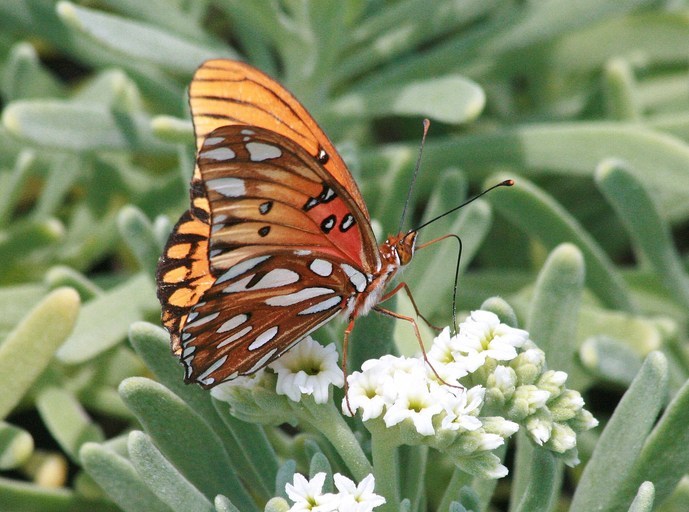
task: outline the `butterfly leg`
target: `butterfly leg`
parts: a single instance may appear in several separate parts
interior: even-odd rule
[[[456,305],[459,274],[463,245],[461,238],[455,234],[448,234],[419,245],[415,249],[419,250],[449,238],[452,238],[456,240],[458,244],[458,249],[452,297],[452,333],[458,333],[458,327],[456,315],[457,305]]]
[[[464,389],[464,386],[451,384],[445,381],[437,372],[434,367],[428,359],[426,351],[419,331],[417,322],[411,317],[394,312],[378,306],[374,306],[374,310],[380,313],[393,318],[406,321],[411,323],[413,327],[425,362],[439,381],[445,385],[456,388]]]
[[[347,379],[348,375],[347,370],[347,361],[348,347],[349,337],[354,327],[354,319],[350,319],[349,323],[344,332],[343,340],[342,359],[342,370],[345,378],[344,385],[344,389],[345,401],[350,414],[353,418],[354,414],[349,401],[348,392],[348,383]]]
[[[383,302],[387,300],[397,293],[402,289],[404,289],[408,298],[409,298],[417,316],[419,317],[432,329],[439,332],[442,331],[442,328],[435,325],[430,322],[420,311],[417,305],[409,287],[406,282],[401,282],[391,290],[383,296],[379,302]]]

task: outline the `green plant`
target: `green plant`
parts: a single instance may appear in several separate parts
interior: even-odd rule
[[[489,195],[424,230],[424,241],[446,233],[462,234],[459,311],[493,310],[508,324],[523,326],[545,353],[548,369],[567,371],[567,387],[584,393],[601,426],[578,437],[578,448],[584,472],[564,467],[522,433],[515,435],[507,486],[455,471],[449,459],[422,445],[396,448],[403,491],[402,510],[683,510],[688,499],[689,443],[686,443],[689,309],[687,222],[689,218],[689,33],[685,0],[412,1],[93,0],[73,3],[48,0],[0,1],[0,508],[3,510],[261,510],[270,499],[283,497],[295,471],[312,475],[340,471],[361,480],[322,434],[299,422],[304,431],[248,424],[230,414],[226,405],[195,386],[184,386],[181,368],[169,351],[160,323],[153,278],[155,264],[173,221],[188,207],[188,180],[193,169],[192,129],[187,117],[185,89],[195,68],[208,57],[242,58],[277,78],[303,102],[336,143],[359,182],[380,235],[397,228],[421,136],[421,117],[433,119],[413,200],[415,225],[458,204],[472,193],[507,177],[518,186]],[[446,326],[449,321],[456,248],[450,243],[419,251],[405,275],[419,305],[432,321]],[[370,315],[357,323],[351,344],[351,370],[363,362],[393,352],[414,354],[417,341],[406,325]],[[368,459],[368,434],[359,420],[343,420]],[[341,328],[334,322],[321,329],[316,339],[339,343]],[[285,502],[270,500],[270,510],[286,510]],[[412,306],[400,297],[395,309],[405,312]],[[573,491],[561,490],[566,474]]]

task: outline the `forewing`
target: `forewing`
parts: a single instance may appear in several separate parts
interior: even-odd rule
[[[212,271],[217,275],[248,257],[276,253],[285,248],[302,249],[314,249],[336,260],[344,260],[370,274],[376,272],[380,265],[377,245],[369,224],[363,213],[359,210],[346,189],[333,180],[327,172],[297,144],[279,134],[254,127],[227,126],[219,128],[209,135],[199,153],[198,162],[211,214],[211,232],[209,253]]]
[[[308,112],[294,96],[277,82],[258,70],[244,63],[225,59],[217,59],[204,62],[196,72],[190,86],[189,95],[198,152],[211,132],[220,127],[230,125],[254,126],[276,132],[293,141],[304,149],[312,158],[322,157],[324,167],[331,176],[346,189],[364,216],[369,219],[365,203],[353,178],[331,142]]]

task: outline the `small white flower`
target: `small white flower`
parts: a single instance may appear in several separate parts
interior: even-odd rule
[[[483,364],[485,358],[474,351],[467,353],[462,353],[462,346],[457,335],[451,336],[449,327],[445,327],[441,332],[434,340],[432,345],[427,355],[429,361],[434,368],[445,382],[455,382],[466,375],[475,371]]]
[[[450,390],[446,392],[442,404],[446,416],[441,420],[441,428],[447,430],[455,430],[474,431],[481,427],[482,423],[478,416],[483,405],[483,401],[485,394],[485,389],[481,386],[476,386],[468,390]]]
[[[322,489],[326,475],[324,472],[318,472],[310,481],[300,474],[296,473],[293,480],[293,484],[286,484],[285,489],[289,499],[295,503],[289,510],[289,512],[333,512],[337,510],[338,504],[331,494],[323,494]]]
[[[442,364],[450,363],[454,361],[454,356],[453,352],[457,349],[454,349],[452,341],[454,337],[451,337],[449,327],[445,327],[434,339],[431,347],[427,352],[427,356],[429,361]]]
[[[303,394],[313,396],[316,403],[325,403],[328,399],[330,384],[341,388],[344,383],[344,377],[341,369],[338,364],[338,355],[333,344],[323,346],[308,336],[292,349],[269,366],[278,376],[276,388],[276,393],[288,396],[291,400],[297,402]]]
[[[366,421],[370,419],[379,417],[383,412],[386,402],[383,393],[386,381],[392,378],[386,373],[373,368],[363,372],[355,372],[348,376],[348,393],[347,398],[350,404],[347,404],[347,400],[343,400],[342,405],[342,410],[345,415],[350,415],[350,406],[353,412],[358,409],[362,409],[362,420]]]
[[[559,453],[563,453],[576,447],[576,434],[570,427],[565,424],[555,422],[553,424],[551,437],[548,444],[551,449]]]
[[[458,340],[461,352],[469,355],[473,354],[479,354],[484,358],[490,358],[500,361],[508,361],[514,359],[517,355],[517,348],[522,347],[528,339],[528,332],[514,328],[500,322],[499,318],[494,313],[480,310],[473,311],[468,319],[460,325]]]
[[[496,434],[504,438],[510,437],[519,430],[519,424],[508,420],[500,416],[493,416],[489,417],[483,417],[481,418],[483,429],[486,432]]]
[[[588,410],[582,409],[577,412],[577,413],[573,419],[568,422],[568,423],[575,431],[579,432],[583,432],[589,430],[598,426],[599,422]]]
[[[527,418],[526,425],[527,432],[534,442],[540,446],[550,440],[552,432],[553,424],[549,419],[543,418],[537,415]]]
[[[264,375],[265,369],[262,369],[253,374],[245,376],[240,376],[232,380],[223,382],[214,387],[211,391],[211,396],[216,399],[221,401],[230,402],[232,399],[237,388],[250,389],[255,387],[260,382]]]
[[[391,427],[407,419],[412,421],[418,433],[422,435],[433,435],[435,431],[431,419],[442,410],[439,393],[435,390],[440,386],[430,381],[432,392],[429,388],[429,382],[425,377],[425,373],[422,378],[415,378],[411,375],[405,378],[401,378],[401,374],[396,374],[395,383],[397,390],[397,396],[393,404],[388,407],[383,419],[387,427]]]
[[[445,327],[433,341],[433,344],[427,354],[428,360],[440,377],[445,383],[453,383],[477,369],[483,362],[482,358],[476,356],[472,357],[460,354],[456,345],[457,336],[450,336],[450,327]],[[429,369],[431,373],[431,378],[438,379],[433,371]]]
[[[492,376],[494,381],[493,385],[500,390],[503,394],[512,393],[516,387],[517,381],[517,376],[515,372],[512,368],[506,366],[498,365],[493,372]]]
[[[374,493],[375,480],[371,473],[366,477],[357,485],[350,479],[338,473],[333,476],[335,485],[339,492],[340,501],[338,511],[345,512],[370,512],[375,508],[387,502],[383,497]]]
[[[512,412],[519,417],[525,417],[533,414],[540,409],[543,409],[547,401],[550,397],[550,392],[540,389],[533,385],[524,385],[516,388],[512,401]]]
[[[541,350],[537,348],[529,348],[521,353],[521,358],[527,363],[537,366],[542,366],[545,362],[545,353]],[[565,373],[565,380],[567,375],[564,371],[560,373]]]
[[[501,436],[497,434],[489,433],[481,433],[477,443],[476,451],[488,451],[493,450],[501,446],[505,443],[505,439]]]

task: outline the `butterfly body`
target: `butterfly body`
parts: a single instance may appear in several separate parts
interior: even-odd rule
[[[279,357],[305,336],[340,313],[351,321],[367,313],[386,297],[385,291],[400,267],[408,263],[413,255],[416,232],[400,233],[378,246],[371,228],[369,216],[358,188],[334,147],[302,106],[276,82],[245,64],[224,60],[205,62],[195,75],[190,88],[190,101],[197,141],[197,160],[190,188],[191,206],[174,228],[159,263],[157,275],[158,293],[163,309],[163,323],[170,333],[173,352],[180,357],[185,367],[185,380],[207,387],[257,371]]]

